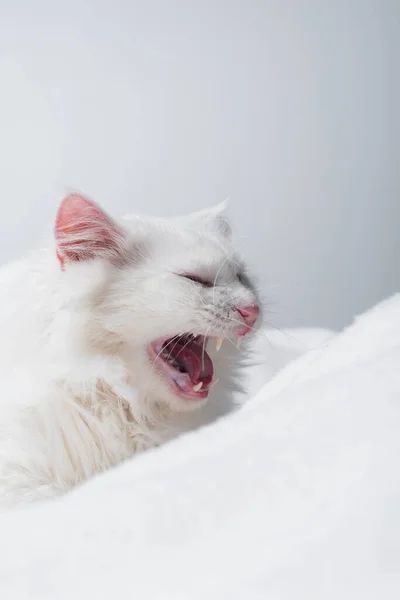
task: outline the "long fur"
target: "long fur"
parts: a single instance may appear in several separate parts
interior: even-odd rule
[[[210,339],[208,349],[219,381],[210,393],[208,402],[190,402],[177,398],[151,364],[146,349],[151,341],[165,335],[190,333],[234,339],[237,322],[235,306],[256,302],[255,292],[236,277],[244,268],[232,249],[229,228],[221,215],[223,207],[176,219],[127,218],[121,223],[114,222],[93,203],[79,205],[80,197],[75,196],[63,202],[71,202],[73,218],[59,212],[54,243],[20,261],[2,268],[0,274],[0,506],[4,507],[57,495],[145,449],[155,446],[181,432],[208,422],[231,409],[234,394],[239,388],[241,355],[227,339],[218,355]],[[213,280],[213,288],[206,289],[177,275],[191,271]]]

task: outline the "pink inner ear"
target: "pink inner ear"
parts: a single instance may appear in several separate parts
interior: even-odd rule
[[[119,228],[101,208],[93,202],[77,194],[71,194],[62,201],[56,217],[55,228],[55,235],[57,242],[57,256],[63,269],[66,261],[76,261],[85,260],[114,253],[117,247],[117,241],[121,234]]]

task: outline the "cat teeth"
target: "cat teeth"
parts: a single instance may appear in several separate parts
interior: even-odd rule
[[[200,382],[194,386],[193,387],[193,391],[197,392],[202,388],[203,384],[203,382]]]
[[[216,351],[218,352],[220,349],[223,343],[223,338],[221,337],[216,337]]]
[[[237,349],[240,349],[241,344],[242,340],[241,336],[240,338],[239,336],[236,341],[236,345]]]

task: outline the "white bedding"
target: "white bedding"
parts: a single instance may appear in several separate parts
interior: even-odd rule
[[[42,600],[128,598],[139,600],[225,600],[400,599],[400,475],[398,465],[400,453],[400,296],[393,297],[356,320],[350,328],[337,336],[317,332],[292,334],[322,349],[308,352],[287,366],[236,414],[141,456],[101,476],[60,500],[0,515],[0,597],[7,600],[38,598]],[[298,345],[287,343],[275,360],[275,367],[302,352]],[[251,374],[253,389],[268,378],[270,366]],[[268,360],[268,346],[260,347],[260,355]]]

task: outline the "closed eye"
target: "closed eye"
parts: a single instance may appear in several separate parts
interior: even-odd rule
[[[237,274],[237,278],[240,284],[247,288],[251,288],[250,281],[245,273],[241,272]]]
[[[192,281],[198,284],[208,288],[212,287],[213,285],[211,282],[202,278],[197,275],[189,273],[190,274],[180,274],[180,276],[184,278]]]

